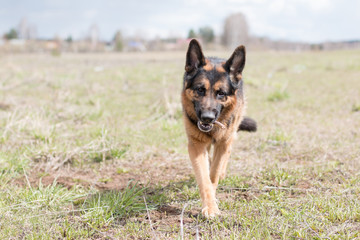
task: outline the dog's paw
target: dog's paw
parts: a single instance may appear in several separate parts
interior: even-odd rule
[[[216,204],[213,206],[207,206],[202,209],[202,215],[206,218],[213,218],[220,214],[220,210],[219,210],[217,205]]]

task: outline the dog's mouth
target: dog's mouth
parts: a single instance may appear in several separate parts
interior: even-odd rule
[[[208,124],[204,123],[200,121],[199,122],[198,120],[197,125],[200,131],[205,132],[210,132],[213,128],[214,123],[213,125],[212,123]]]
[[[200,121],[199,122],[198,120],[197,125],[200,131],[205,132],[209,132],[213,129],[214,125],[215,124],[219,125],[220,128],[224,129],[226,128],[225,125],[218,121],[216,121],[213,123],[211,123],[207,124]]]

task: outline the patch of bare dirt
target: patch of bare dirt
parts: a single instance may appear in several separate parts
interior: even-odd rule
[[[144,185],[165,185],[170,181],[176,181],[184,179],[193,174],[190,163],[186,159],[168,162],[166,159],[158,158],[159,159],[148,160],[137,163],[122,162],[116,163],[99,163],[90,165],[83,168],[77,168],[69,165],[54,171],[47,171],[38,165],[34,165],[31,171],[27,173],[27,178],[24,176],[14,180],[13,183],[17,185],[24,186],[28,184],[28,180],[32,186],[38,186],[40,182],[45,186],[52,184],[56,181],[57,183],[69,188],[73,187],[75,185],[80,185],[86,187],[93,187],[103,191],[110,190],[121,190],[125,188],[131,180]]]
[[[10,105],[5,103],[0,102],[0,110],[4,110],[5,111],[10,109]]]
[[[181,208],[173,205],[165,205],[154,211],[152,212],[150,216],[151,216],[151,220],[156,224],[156,223],[160,225],[163,224],[163,220],[166,220],[166,224],[174,225],[178,225],[180,223],[182,210]],[[182,217],[183,219],[183,223],[190,223],[194,222],[198,214],[199,213],[193,210],[186,210],[188,211],[184,211],[184,213]]]

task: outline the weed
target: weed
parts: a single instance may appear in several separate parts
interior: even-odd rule
[[[287,91],[286,90],[282,90],[278,89],[272,92],[272,93],[268,95],[267,100],[271,102],[276,102],[285,100],[289,98],[289,95]]]
[[[356,105],[357,104],[353,104],[352,108],[352,112],[359,112],[360,110],[360,104]]]
[[[127,188],[122,191],[118,192],[110,191],[111,192],[100,193],[96,194],[89,199],[84,203],[85,207],[91,210],[85,212],[84,217],[93,224],[95,223],[97,226],[101,226],[105,224],[108,224],[117,218],[119,220],[133,215],[137,213],[144,212],[148,209],[150,210],[154,210],[156,206],[147,204],[147,208],[143,199],[145,188],[139,187],[137,183],[132,184],[130,181]]]

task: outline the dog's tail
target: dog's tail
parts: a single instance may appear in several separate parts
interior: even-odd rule
[[[257,125],[256,121],[251,118],[247,117],[244,117],[238,128],[238,131],[242,131],[255,132],[257,131]]]

